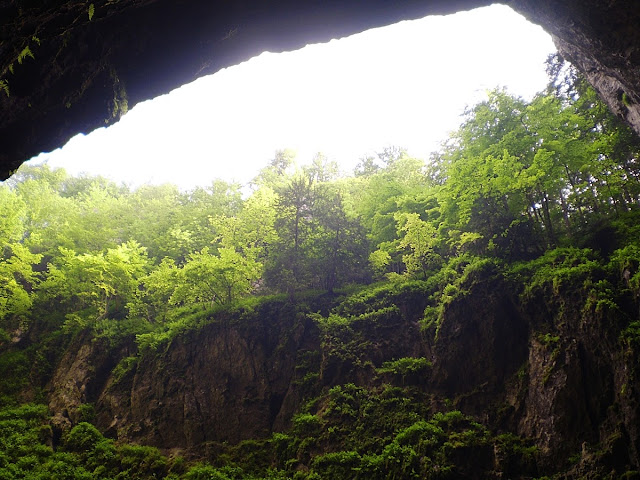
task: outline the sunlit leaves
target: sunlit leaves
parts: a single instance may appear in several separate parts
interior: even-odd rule
[[[402,256],[408,275],[421,273],[426,280],[428,269],[435,267],[440,259],[439,255],[434,252],[434,247],[439,240],[437,236],[437,232],[434,226],[420,219],[419,215],[415,213],[406,213],[398,216],[399,232],[402,236],[399,243],[399,247],[409,252]]]
[[[275,207],[278,196],[270,187],[262,186],[245,201],[241,210],[234,217],[227,214],[212,214],[209,218],[210,225],[217,234],[215,242],[224,247],[231,247],[245,254],[253,254],[262,259],[267,253],[268,248],[275,243],[278,237],[275,228],[276,211]]]
[[[453,232],[480,234],[475,243],[476,253],[488,253],[511,257],[528,256],[547,247],[560,244],[585,226],[585,213],[592,212],[589,218],[597,218],[596,212],[613,212],[632,198],[638,182],[621,181],[625,168],[604,153],[606,142],[612,123],[600,111],[600,105],[587,91],[569,101],[550,95],[538,95],[530,103],[511,96],[498,90],[489,93],[489,99],[468,110],[466,120],[441,154],[433,158],[439,163],[433,168],[444,181],[438,195],[444,217],[443,227]]]
[[[0,259],[0,328],[5,329],[18,327],[20,323],[25,321],[33,303],[31,290],[39,283],[32,266],[39,263],[42,256],[38,254],[33,254],[25,246],[18,243],[12,243],[4,247],[4,251]]]
[[[60,256],[55,265],[50,265],[48,275],[41,288],[42,300],[65,306],[71,312],[81,313],[83,318],[95,320],[112,316],[121,317],[126,314],[125,305],[133,300],[141,279],[146,273],[148,266],[145,248],[133,241],[129,241],[105,252],[77,254],[71,249],[60,248]]]
[[[165,258],[162,262],[151,271],[147,276],[140,278],[141,287],[128,305],[130,316],[137,317],[141,317],[151,322],[162,322],[167,319],[167,315],[170,310],[170,305],[172,296],[178,284],[180,275],[179,271],[174,261],[169,258]]]
[[[229,304],[241,296],[251,291],[255,283],[259,279],[262,272],[262,265],[251,258],[241,255],[232,248],[223,247],[219,249],[217,255],[211,255],[206,247],[201,251],[190,255],[185,265],[179,272],[177,285],[171,297],[171,302],[175,304],[200,304],[206,307],[211,307],[217,304]]]
[[[4,244],[14,241],[20,240],[24,232],[22,220],[26,212],[26,206],[22,198],[15,192],[6,187],[0,187],[0,211],[3,213],[0,216],[0,242]]]
[[[391,261],[391,256],[386,250],[379,249],[372,252],[369,256],[369,260],[370,264],[375,276],[378,277],[382,276],[382,274],[386,273],[388,267]]]

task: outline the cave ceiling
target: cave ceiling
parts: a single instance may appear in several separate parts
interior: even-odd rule
[[[28,0],[14,1],[0,0],[0,178],[5,179],[24,161],[44,151],[54,150],[78,133],[87,133],[115,122],[135,104],[155,97],[201,77],[246,60],[265,51],[278,52],[297,49],[311,43],[323,42],[403,20],[420,18],[432,14],[448,14],[488,5],[493,2],[481,0],[341,1],[323,0],[290,0],[268,2],[253,0],[109,0],[79,1]],[[614,0],[554,1],[548,0],[502,1],[544,28],[552,35],[559,51],[582,71],[614,112],[640,133],[640,14],[640,3]]]

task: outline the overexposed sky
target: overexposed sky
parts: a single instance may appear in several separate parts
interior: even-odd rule
[[[284,54],[265,53],[235,67],[228,68],[133,108],[117,125],[74,137],[63,149],[39,155],[34,161],[65,168],[72,174],[83,172],[102,175],[134,185],[171,182],[185,189],[209,185],[214,178],[247,182],[272,158],[277,149],[290,148],[298,151],[298,161],[305,164],[320,150],[349,173],[361,157],[392,145],[406,147],[411,155],[425,159],[460,124],[463,108],[484,98],[486,90],[505,85],[511,93],[530,98],[545,87],[544,59],[555,50],[550,36],[507,7],[496,5],[468,12],[409,21]]]

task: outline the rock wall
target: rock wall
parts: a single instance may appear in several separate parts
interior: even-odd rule
[[[98,423],[107,433],[116,437],[168,448],[194,449],[213,441],[235,443],[243,439],[262,438],[269,435],[279,416],[291,417],[293,412],[282,407],[294,380],[299,350],[319,349],[317,330],[310,320],[298,317],[292,305],[269,305],[259,312],[254,322],[239,323],[233,319],[225,319],[176,338],[163,349],[148,352],[121,377],[111,377],[106,382],[103,390],[97,398]]]
[[[425,357],[430,360],[429,371],[403,378],[430,398],[432,411],[458,409],[499,433],[508,432],[531,439],[539,449],[542,466],[557,470],[572,456],[580,456],[575,469],[595,468],[602,463],[621,472],[640,465],[639,441],[640,383],[636,377],[637,347],[624,338],[623,331],[629,317],[637,316],[638,305],[629,297],[624,312],[594,307],[586,289],[542,290],[524,301],[499,274],[482,275],[470,279],[465,291],[446,306],[437,334],[422,331],[418,323],[428,299],[420,290],[397,296],[392,304],[363,310],[349,326],[326,333],[304,308],[280,301],[267,303],[243,318],[231,316],[178,336],[161,348],[145,350],[136,362],[127,363],[131,350],[123,347],[109,355],[94,343],[74,342],[53,376],[50,408],[55,412],[73,412],[82,402],[95,402],[98,426],[109,435],[122,440],[182,450],[198,455],[205,454],[208,444],[269,437],[272,431],[285,431],[304,402],[334,386],[350,383],[369,387],[395,381],[378,370],[385,362],[404,357]],[[128,368],[106,372],[118,355]],[[74,423],[73,413],[62,416]]]
[[[640,21],[640,6],[634,3],[618,0],[605,1],[595,0],[575,0],[561,1],[553,0],[531,1],[514,0],[510,5],[533,22],[542,25],[553,37],[559,52],[582,72],[614,113],[632,126],[636,132],[640,134],[640,33],[636,27]]]

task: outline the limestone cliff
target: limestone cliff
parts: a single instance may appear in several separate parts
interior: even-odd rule
[[[640,384],[637,378],[637,341],[627,326],[630,319],[637,319],[638,303],[629,293],[620,294],[618,310],[594,300],[594,290],[577,284],[540,288],[523,294],[510,280],[490,269],[470,276],[457,295],[445,305],[437,329],[419,327],[429,292],[420,286],[388,291],[363,301],[326,300],[322,308],[280,300],[266,301],[254,310],[228,313],[131,357],[131,346],[106,353],[94,343],[73,342],[58,366],[50,384],[50,408],[56,412],[69,412],[70,423],[78,404],[95,401],[98,427],[115,438],[206,456],[210,444],[268,437],[275,431],[287,431],[295,414],[311,399],[337,385],[352,383],[368,388],[395,383],[423,395],[425,408],[433,412],[457,408],[497,433],[508,433],[531,439],[538,449],[538,472],[581,471],[624,471],[640,467],[639,442]],[[382,366],[403,357],[428,359],[428,366],[402,373],[402,378]],[[322,323],[333,301],[333,314],[351,318],[347,325]]]

